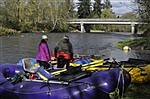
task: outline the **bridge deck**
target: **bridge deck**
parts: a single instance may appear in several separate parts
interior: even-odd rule
[[[67,23],[72,24],[82,24],[80,23],[87,24],[124,24],[122,25],[127,24],[140,24],[142,23],[136,20],[130,19],[71,19],[67,21],[69,22]]]

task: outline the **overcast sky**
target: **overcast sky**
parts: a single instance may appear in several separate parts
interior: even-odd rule
[[[127,12],[130,12],[135,10],[135,7],[136,9],[134,2],[133,4],[134,0],[110,0],[111,2],[113,11],[118,15],[121,15]]]
[[[121,15],[127,12],[129,12],[134,11],[135,7],[135,6],[134,2],[133,4],[134,0],[110,0],[110,3],[111,1],[113,11],[118,15]],[[78,0],[74,0],[74,2],[78,2]],[[90,0],[92,1],[94,0]],[[102,2],[103,2],[103,1],[102,0]]]

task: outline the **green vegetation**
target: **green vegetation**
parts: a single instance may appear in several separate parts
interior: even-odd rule
[[[136,0],[134,1],[138,4],[138,8],[137,11],[138,9],[139,18],[141,21],[146,23],[148,24],[140,26],[142,27],[142,28],[150,31],[150,0]]]
[[[145,38],[140,38],[132,40],[127,40],[118,42],[116,46],[116,47],[121,49],[125,46],[128,46],[132,48],[130,49],[145,49],[150,50],[150,37],[143,37]]]
[[[44,31],[49,32],[66,32],[78,29],[80,30],[80,26],[79,28],[75,25],[70,25],[70,26],[66,23],[68,19],[77,18],[118,18],[112,10],[111,8],[112,6],[110,2],[110,0],[105,0],[103,3],[102,0],[93,0],[96,1],[92,4],[90,0],[81,0],[76,4],[75,4],[69,0],[16,0],[1,0],[0,3],[0,26],[5,28],[14,29],[25,33],[30,32]],[[122,27],[115,25],[84,25],[86,31],[89,32],[90,29],[96,30],[100,30],[110,32],[119,31],[123,32],[126,31],[130,31],[130,26],[120,26]],[[134,16],[127,14],[125,18],[129,18]],[[78,10],[75,10],[76,6]]]
[[[137,19],[137,15],[132,12],[125,13],[125,14],[121,16],[117,16],[112,10],[112,4],[111,6],[110,0],[105,0],[104,2],[100,2],[103,0],[94,0],[95,2],[94,1],[93,6],[89,0],[79,0],[80,2],[78,3],[78,7],[77,18],[95,18],[110,19],[115,19],[119,18],[126,19]],[[92,25],[90,26],[84,25],[85,31],[88,32],[89,27],[92,30],[99,30],[107,32],[131,32],[131,26],[129,25],[101,25],[97,24],[99,25]]]
[[[124,46],[128,46],[132,48],[133,49],[146,49],[150,50],[150,14],[149,10],[150,12],[150,6],[149,8],[150,4],[150,1],[148,0],[135,0],[135,1],[138,5],[139,9],[138,7],[138,12],[140,16],[139,15],[139,19],[143,22],[148,23],[145,25],[140,26],[144,29],[142,30],[146,30],[145,31],[143,35],[142,34],[143,38],[140,38],[132,40],[127,40],[118,42],[116,46],[117,47],[122,49]],[[129,17],[133,19],[135,18],[131,16],[134,16],[130,13],[125,14],[123,17],[122,15],[123,19],[125,16],[125,18]]]
[[[94,2],[92,15],[93,16],[95,17],[96,16],[100,18],[102,11],[101,12],[102,7],[101,0],[93,0],[96,2]]]
[[[146,22],[150,24],[150,15],[149,11],[150,7],[150,1],[148,0],[135,0],[135,4],[136,2],[140,8],[137,9],[138,13],[137,15],[133,14],[133,12],[125,13],[125,14],[121,16],[117,16],[112,10],[112,6],[110,0],[104,0],[104,2],[101,1],[103,0],[94,0],[94,2],[92,5],[91,0],[81,0],[76,4],[73,3],[72,0],[1,0],[0,3],[0,26],[5,28],[14,29],[18,31],[25,32],[35,32],[39,31],[54,32],[66,32],[78,29],[80,30],[80,27],[75,26],[77,25],[70,26],[66,23],[68,19],[77,18],[119,18],[132,19],[136,19],[138,18],[142,20],[140,21]],[[121,32],[130,32],[132,28],[128,25],[84,25],[86,32],[89,32],[90,29],[96,30],[100,30],[108,32],[116,32],[114,31]],[[150,25],[146,25],[142,25],[143,31],[148,30]],[[75,10],[76,6],[78,10]],[[136,16],[139,15],[141,16]]]
[[[0,36],[7,35],[17,35],[21,33],[13,29],[11,29],[0,27]]]
[[[127,90],[125,94],[124,99],[149,99],[150,95],[149,93],[150,91],[150,84],[131,84]]]
[[[91,13],[91,5],[90,0],[79,0],[79,4],[77,5],[79,5],[78,10],[78,18],[89,18]]]
[[[16,29],[18,31],[24,32],[28,32],[43,31],[43,30],[48,32],[55,31],[55,32],[59,31],[61,32],[68,31],[66,21],[67,20],[69,16],[69,11],[68,13],[70,3],[66,1],[69,1],[67,0],[1,0],[0,3],[0,12],[1,10],[0,17],[0,26],[12,29]]]
[[[91,12],[92,12],[91,8],[91,4],[90,0],[79,0],[78,6],[77,10],[78,8],[77,15],[78,17],[76,18],[91,18]],[[84,28],[86,32],[91,32],[89,30],[90,26],[91,25],[85,24],[84,23]]]

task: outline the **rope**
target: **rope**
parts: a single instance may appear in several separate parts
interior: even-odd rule
[[[122,94],[121,98],[123,99],[124,91],[124,76],[122,71],[122,84],[123,82],[122,90]],[[123,68],[122,69],[123,71]]]
[[[123,82],[122,88],[121,99],[123,99],[123,94],[124,96],[123,92],[124,94],[124,79],[123,70],[123,66],[121,66],[119,73],[119,75],[116,89],[115,90],[115,94],[116,92],[118,96],[117,97],[119,96],[119,87],[118,89],[119,85],[120,80],[121,82],[121,76],[122,78],[122,84]]]
[[[124,77],[123,70],[124,66],[120,63],[118,63],[113,57],[113,62],[116,64],[118,64],[120,68],[118,69],[120,69],[119,74],[117,85],[116,90],[115,88],[115,92],[116,92],[118,96],[116,97],[118,97],[120,92],[118,91],[120,91],[118,87],[119,87],[119,83],[121,80],[121,75],[122,77],[122,90],[121,97],[119,98],[123,99],[124,87]]]

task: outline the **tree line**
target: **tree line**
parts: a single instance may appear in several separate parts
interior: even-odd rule
[[[1,13],[0,16],[0,20],[1,26],[18,30],[24,32],[41,31],[41,30],[50,31],[55,31],[55,30],[59,31],[63,31],[67,30],[66,23],[65,24],[66,19],[68,19],[68,3],[62,0],[1,0],[0,3],[0,9]]]
[[[150,36],[150,0],[135,0],[135,3],[139,4],[138,5],[137,11],[138,11],[139,16],[139,20],[145,23],[148,23],[143,25],[142,26],[142,27],[147,33],[148,31]]]
[[[112,4],[111,6],[110,0],[104,0],[103,4],[101,0],[94,0],[94,3],[91,2],[91,0],[78,0],[79,2],[75,4],[76,3],[72,2],[74,0],[1,0],[0,3],[0,27],[9,28],[7,29],[12,29],[23,32],[36,32],[40,31],[55,32],[67,32],[80,27],[76,26],[77,25],[70,26],[66,23],[68,19],[75,18],[118,18],[118,17],[113,11],[112,10]],[[97,30],[97,29],[110,32],[113,31],[130,31],[130,26],[125,25],[121,26],[113,25],[95,25],[91,26],[85,25],[86,31],[89,28]],[[130,12],[120,16],[119,16],[119,18],[126,18],[134,19],[137,18],[136,14]],[[143,16],[142,12],[143,10],[145,12],[143,8],[143,6],[146,8],[146,5],[141,5],[140,4],[138,13],[141,13],[141,17],[143,17]],[[149,2],[149,0],[148,0],[135,0],[135,3],[141,4],[142,3],[138,1]],[[148,11],[146,15],[145,13],[144,16],[145,16],[150,13]],[[142,10],[141,10],[140,6],[142,6]],[[146,17],[144,17],[144,18],[148,18]],[[119,28],[122,27],[124,28]]]

